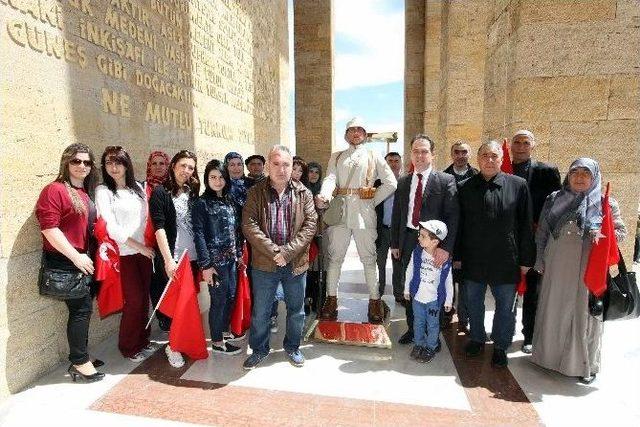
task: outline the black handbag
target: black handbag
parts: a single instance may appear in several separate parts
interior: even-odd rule
[[[43,264],[41,267],[38,282],[39,291],[40,295],[48,296],[53,298],[62,300],[82,298],[89,294],[92,276],[85,274],[78,270],[71,270],[47,267],[43,259]]]
[[[612,277],[607,275],[607,289],[603,297],[603,303],[604,307],[603,318],[604,321],[633,319],[639,317],[640,313],[640,293],[637,285],[635,272],[628,272],[621,253],[618,264],[618,275]]]
[[[51,297],[56,299],[63,300],[82,298],[86,296],[91,292],[94,281],[93,276],[82,273],[66,256],[57,253],[43,252],[41,266],[38,279],[38,286],[40,295]],[[96,247],[96,241],[94,237],[94,228],[96,216],[95,205],[90,199],[88,204],[87,245],[87,255],[93,259]]]

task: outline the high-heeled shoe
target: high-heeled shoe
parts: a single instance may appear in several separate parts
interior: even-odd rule
[[[105,364],[105,362],[99,359],[95,359],[91,361],[94,368],[98,368],[104,366]],[[72,366],[74,365],[70,365],[70,367]]]
[[[96,372],[90,375],[86,375],[80,372],[74,365],[70,365],[68,369],[68,373],[69,373],[71,377],[73,382],[77,382],[78,377],[87,382],[94,382],[102,380],[105,376],[105,374],[101,372]]]

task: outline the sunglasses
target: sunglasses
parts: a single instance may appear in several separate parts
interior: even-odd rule
[[[71,160],[70,161],[69,163],[75,166],[78,166],[82,164],[87,167],[93,167],[94,163],[94,161],[90,160],[83,160],[76,158],[75,158]]]

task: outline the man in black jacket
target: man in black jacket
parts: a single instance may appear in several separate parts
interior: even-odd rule
[[[547,164],[533,160],[531,156],[535,143],[535,138],[532,132],[525,130],[518,130],[511,139],[511,147],[513,173],[526,180],[532,200],[532,206],[534,229],[537,225],[544,202],[549,194],[561,188],[561,180],[557,166]],[[521,350],[529,355],[532,351],[532,342],[538,295],[537,291],[539,278],[539,274],[532,269],[526,275],[527,287],[523,300],[523,316],[522,320],[524,340]]]
[[[460,224],[454,257],[456,261],[461,261],[466,292],[470,324],[470,339],[465,348],[467,356],[471,357],[479,355],[487,338],[484,326],[486,287],[490,287],[495,300],[495,311],[491,335],[494,345],[492,364],[497,367],[507,366],[506,351],[512,342],[515,323],[515,307],[516,285],[519,281],[521,272],[527,272],[534,262],[535,254],[532,226],[531,203],[526,181],[518,176],[502,173],[500,169],[502,162],[502,146],[494,140],[481,145],[478,151],[478,161],[480,173],[462,182],[458,190],[458,197],[460,204]]]
[[[390,229],[394,198],[394,194],[390,194],[383,202],[378,204],[375,208],[377,216],[377,229],[376,250],[378,273],[379,292],[382,297],[386,286],[386,269],[387,261],[390,245]],[[404,298],[403,294],[404,284],[400,282],[398,276],[401,272],[400,261],[392,257],[392,278],[393,292],[396,302],[403,302]],[[402,158],[400,154],[396,152],[388,152],[384,158],[397,180],[398,179],[402,168]],[[373,185],[377,188],[381,185],[381,181],[378,178]]]
[[[412,173],[402,176],[398,181],[398,186],[395,194],[392,219],[390,232],[391,236],[391,251],[394,258],[402,261],[400,283],[404,286],[406,270],[411,258],[412,253],[417,244],[418,230],[418,222],[436,219],[445,223],[449,232],[435,252],[435,263],[438,267],[448,260],[453,250],[458,226],[459,208],[455,180],[451,175],[436,171],[432,167],[434,143],[427,135],[419,134],[412,139],[411,146],[411,158],[414,170]],[[405,304],[407,319],[408,329],[398,341],[402,344],[409,344],[413,339],[413,311],[411,301]]]
[[[465,140],[458,140],[451,147],[451,152],[452,164],[447,167],[443,172],[453,175],[457,183],[458,183],[478,173],[478,169],[474,168],[469,164],[470,156],[470,146]]]
[[[453,163],[443,171],[454,176],[456,184],[478,173],[478,170],[469,164],[471,149],[469,144],[463,140],[459,140],[452,145],[450,153]],[[466,308],[466,300],[462,276],[462,271],[458,262],[453,264],[452,275],[453,281],[456,289],[454,299],[456,306],[458,321],[457,331],[468,334],[468,312]],[[450,324],[450,314],[448,317],[445,311],[444,317],[441,324]]]

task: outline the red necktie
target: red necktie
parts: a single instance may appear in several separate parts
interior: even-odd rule
[[[414,202],[412,214],[412,223],[414,227],[418,227],[420,219],[420,214],[422,202],[423,189],[422,182],[422,173],[417,173],[418,181],[414,197]]]

